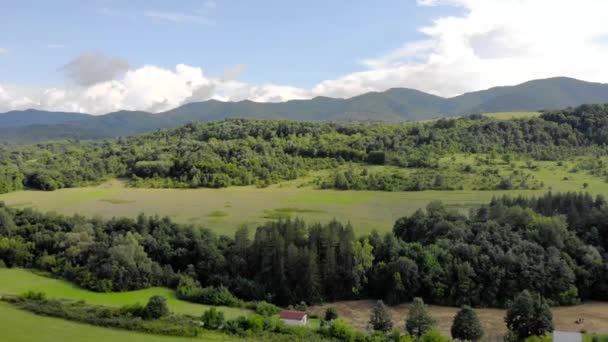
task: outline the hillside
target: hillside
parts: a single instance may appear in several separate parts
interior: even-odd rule
[[[542,188],[542,183],[525,172],[515,172],[505,175],[478,167],[459,170],[454,162],[442,169],[438,159],[460,153],[495,153],[519,155],[532,160],[563,160],[568,157],[601,153],[608,141],[604,132],[608,126],[608,105],[585,105],[577,108],[545,113],[539,117],[505,120],[476,116],[427,122],[389,123],[319,123],[281,120],[231,119],[210,123],[192,123],[178,128],[102,142],[61,142],[0,149],[0,193],[19,189],[23,187],[47,190],[97,183],[112,177],[128,177],[133,185],[146,187],[189,188],[205,187],[214,188],[249,185],[266,186],[282,181],[296,179],[314,170],[327,170],[328,176],[314,180],[319,188],[396,191],[476,189],[481,190],[526,188],[531,189]],[[602,171],[602,165],[587,164],[580,167]],[[388,166],[377,173],[367,168],[374,165]],[[506,156],[507,165],[513,159]]]
[[[561,77],[530,81],[516,86],[500,87],[465,94],[451,98],[444,98],[411,89],[396,88],[381,92],[373,92],[346,99],[319,97],[308,100],[296,100],[279,103],[259,103],[250,101],[224,102],[213,100],[187,104],[166,112],[155,114],[139,111],[121,111],[98,116],[68,113],[51,113],[30,110],[0,114],[0,142],[19,143],[33,143],[61,139],[92,139],[109,138],[153,131],[164,128],[172,128],[191,122],[207,122],[233,118],[284,119],[290,120],[348,122],[353,121],[374,121],[395,122],[411,120],[424,120],[442,117],[491,112],[532,111],[555,109],[587,103],[608,103],[608,85]]]

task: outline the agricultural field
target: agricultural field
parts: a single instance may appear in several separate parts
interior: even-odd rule
[[[461,183],[463,190],[397,191],[362,191],[318,190],[314,184],[316,180],[328,177],[327,171],[312,173],[296,180],[279,183],[266,188],[259,188],[251,186],[216,189],[156,189],[128,187],[125,182],[114,180],[96,186],[56,190],[51,192],[35,191],[21,191],[0,195],[0,200],[14,207],[31,207],[44,211],[52,211],[65,214],[99,215],[103,217],[123,216],[134,217],[140,214],[168,216],[179,222],[202,225],[218,233],[230,235],[243,223],[252,227],[267,220],[292,217],[300,217],[310,222],[326,222],[335,218],[342,222],[351,222],[358,233],[368,233],[374,229],[383,232],[390,231],[396,219],[426,206],[430,201],[439,200],[452,207],[465,212],[470,208],[486,203],[494,196],[511,195],[538,196],[547,192],[588,191],[594,194],[608,194],[608,185],[603,171],[592,174],[588,165],[589,157],[559,163],[550,161],[544,162],[535,161],[530,164],[523,160],[505,162],[498,157],[458,155],[440,160],[440,170],[445,169],[453,173],[469,164],[478,171],[487,168],[496,169],[500,175],[509,175],[516,171],[527,174],[537,183],[543,182],[541,188],[533,190],[474,190],[483,186],[475,173],[463,176]],[[369,166],[371,172],[396,169],[392,167]]]
[[[135,291],[108,293],[99,293],[82,289],[68,282],[36,274],[24,269],[12,268],[14,269],[0,269],[0,294],[6,294],[17,295],[29,291],[36,291],[45,292],[49,298],[58,298],[76,300],[83,300],[88,303],[101,305],[118,306],[128,305],[138,303],[145,305],[150,297],[154,295],[159,295],[164,296],[171,311],[178,313],[199,316],[211,306],[192,303],[180,300],[176,296],[173,290],[165,288],[155,287]],[[247,315],[250,311],[243,309],[224,307],[217,307],[225,314],[227,318],[234,318],[243,315]]]
[[[541,113],[539,112],[495,112],[493,113],[485,113],[482,115],[489,117],[500,120],[519,119],[524,118],[528,118],[539,117]]]
[[[565,331],[579,331],[583,330],[600,334],[608,334],[608,303],[602,302],[590,302],[581,305],[558,307],[552,309],[554,326],[556,330]],[[311,307],[309,311],[322,315],[328,307],[333,306],[338,312],[339,317],[346,319],[356,328],[365,329],[368,323],[372,308],[375,302],[370,300],[361,300],[357,301],[345,301]],[[485,337],[503,337],[507,330],[504,321],[505,310],[489,308],[481,308],[476,310],[485,332]],[[436,321],[441,332],[446,335],[450,336],[450,330],[453,319],[459,308],[431,305],[427,307],[431,315]],[[409,304],[401,304],[389,308],[389,312],[396,328],[403,330]],[[574,323],[578,318],[583,318],[583,322],[579,324]]]
[[[242,341],[244,339],[224,334],[212,332],[206,332],[197,338],[184,338],[137,333],[129,331],[99,327],[50,317],[39,316],[29,312],[15,308],[8,303],[0,302],[0,328],[2,341],[19,342],[35,341],[40,342],[56,342],[87,341],[110,342],[118,341],[125,342],[163,342],[196,341],[223,342]]]

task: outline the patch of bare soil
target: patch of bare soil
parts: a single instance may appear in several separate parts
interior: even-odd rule
[[[589,302],[584,304],[574,306],[553,308],[553,317],[555,329],[562,331],[577,331],[584,330],[604,334],[608,333],[608,302]],[[366,329],[375,300],[358,300],[356,301],[343,301],[311,307],[308,312],[323,316],[326,309],[333,306],[337,309],[340,318],[345,319],[358,329]],[[505,310],[499,309],[481,308],[476,310],[484,329],[486,339],[500,339],[506,332],[506,326],[504,322]],[[429,310],[442,333],[449,336],[452,322],[458,308],[432,305],[428,305]],[[395,328],[404,330],[405,321],[410,304],[401,304],[389,308]],[[575,322],[582,318],[582,323]]]

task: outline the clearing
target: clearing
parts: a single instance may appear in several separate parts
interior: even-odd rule
[[[316,177],[323,176],[323,171],[292,181],[279,183],[266,188],[257,188],[252,186],[215,189],[162,189],[132,188],[117,180],[109,181],[98,186],[64,189],[49,192],[39,191],[21,191],[0,195],[0,200],[11,206],[23,208],[30,207],[43,211],[53,211],[63,214],[99,215],[108,218],[116,216],[135,217],[140,214],[168,216],[178,222],[202,225],[220,234],[232,235],[240,225],[245,224],[252,228],[268,220],[291,217],[300,217],[310,222],[326,222],[335,218],[342,222],[351,222],[358,234],[368,233],[375,229],[381,232],[390,231],[396,220],[426,206],[430,201],[441,200],[447,205],[465,212],[470,208],[489,202],[493,196],[512,195],[539,196],[549,191],[589,191],[593,194],[608,194],[607,176],[601,173],[605,168],[595,168],[595,176],[588,169],[589,157],[561,162],[533,162],[530,166],[523,160],[502,162],[499,156],[492,160],[480,162],[476,157],[485,155],[457,155],[442,159],[441,164],[454,169],[466,165],[496,168],[500,174],[509,174],[515,170],[527,173],[544,184],[539,190],[471,190],[475,183],[475,177],[465,178],[464,190],[442,191],[422,191],[400,192],[319,190],[310,185]],[[608,165],[608,157],[604,162]]]
[[[562,331],[578,331],[583,330],[600,334],[608,334],[608,302],[589,302],[580,305],[552,308],[555,329]],[[371,300],[358,300],[356,301],[344,301],[311,307],[310,311],[323,317],[325,310],[329,307],[336,307],[339,317],[348,320],[355,328],[365,329],[368,323],[372,308],[376,301]],[[485,331],[485,337],[502,337],[506,332],[506,326],[504,322],[505,311],[501,309],[481,308],[476,310]],[[459,308],[429,305],[428,308],[431,315],[436,321],[441,332],[449,337],[452,321]],[[395,327],[403,330],[408,310],[410,304],[402,304],[388,308]],[[574,323],[579,318],[583,318],[583,323],[579,324]]]

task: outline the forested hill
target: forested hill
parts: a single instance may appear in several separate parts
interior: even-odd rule
[[[575,155],[605,154],[608,141],[608,105],[585,105],[577,108],[548,112],[537,118],[498,120],[479,115],[430,122],[388,123],[320,123],[277,120],[233,119],[204,124],[192,123],[179,128],[99,142],[67,141],[25,146],[0,148],[0,193],[28,187],[46,190],[90,184],[114,177],[127,177],[137,186],[174,187],[224,187],[232,185],[252,185],[264,186],[284,180],[295,179],[312,170],[332,170],[343,164],[389,165],[405,169],[424,170],[423,174],[430,174],[438,168],[438,158],[458,153],[484,153],[517,154],[538,160],[556,160]],[[369,189],[390,190],[390,182],[400,181],[395,177],[376,179],[369,175],[360,174],[367,180]],[[406,190],[445,189],[435,179],[433,184],[419,183]],[[342,178],[329,185],[341,188]],[[457,170],[460,175],[474,170]],[[429,181],[418,175],[416,181]]]
[[[33,111],[11,112],[0,115],[0,142],[21,143],[31,143],[62,139],[90,139],[111,138],[175,127],[191,122],[207,122],[239,117],[244,118],[284,119],[308,121],[331,121],[335,122],[372,121],[397,122],[407,120],[421,120],[449,116],[455,116],[489,112],[522,111],[534,111],[580,105],[584,103],[608,103],[608,85],[587,82],[561,77],[527,82],[516,86],[500,87],[465,94],[451,98],[444,98],[409,89],[391,89],[384,92],[373,92],[347,99],[320,97],[308,100],[297,100],[280,103],[258,103],[250,101],[232,102],[209,101],[187,104],[164,113],[154,114],[138,111],[123,111],[97,116],[68,113],[54,113]]]

